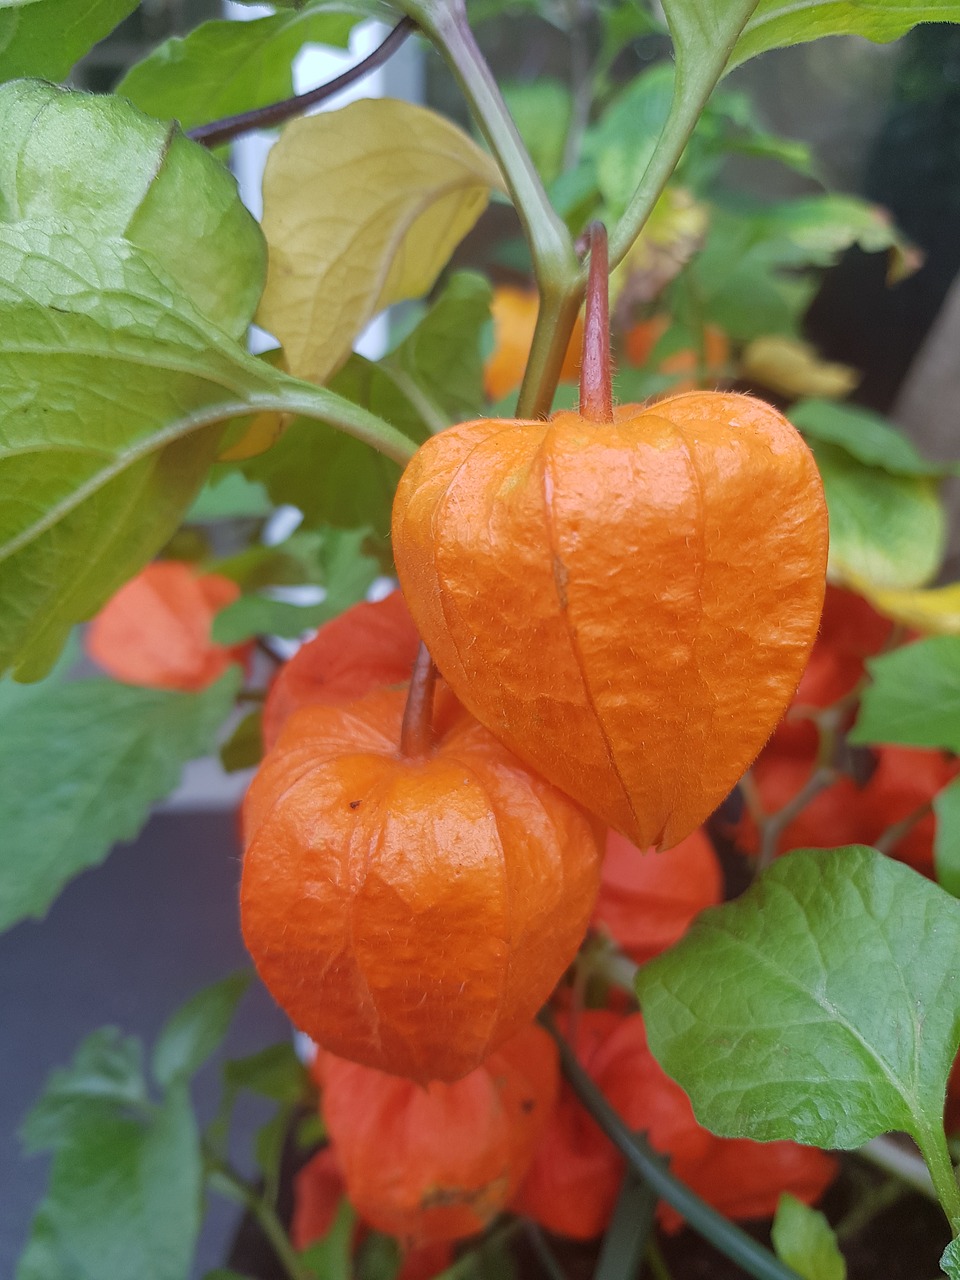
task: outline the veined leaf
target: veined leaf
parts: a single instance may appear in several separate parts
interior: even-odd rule
[[[910,1132],[933,1167],[951,1172],[942,1129],[943,1098],[960,1037],[960,903],[903,864],[860,845],[832,850],[795,852],[776,861],[739,900],[703,912],[681,943],[640,969],[637,981],[650,1047],[662,1066],[689,1094],[699,1121],[719,1135],[764,1140],[788,1139],[824,1147],[852,1148],[888,1130]]]
[[[261,409],[316,414],[406,458],[413,446],[369,414],[323,389],[304,385],[248,355],[240,344],[263,280],[263,242],[257,226],[242,207],[232,177],[206,152],[115,98],[97,98],[31,82],[16,82],[0,88],[0,299],[0,669],[15,665],[20,678],[36,679],[49,669],[72,623],[88,617],[169,539],[210,468],[226,419]]]
[[[907,627],[930,634],[960,635],[960,583],[952,583],[945,586],[915,590],[899,590],[877,589],[863,583],[860,589],[878,611]]]
[[[812,441],[812,448],[823,480],[830,520],[830,572],[858,589],[912,589],[929,581],[940,567],[946,539],[946,517],[937,481],[925,477],[893,475],[887,471],[863,465],[840,446]]]
[[[452,252],[483,211],[491,188],[503,189],[495,162],[453,124],[425,108],[394,100],[358,101],[342,109],[297,120],[287,126],[269,157],[264,180],[264,229],[270,248],[269,277],[256,319],[281,341],[290,372],[322,383],[347,358],[354,340],[367,321],[388,304],[427,293]]]
[[[852,34],[878,42],[894,41],[921,22],[960,22],[960,4],[955,0],[911,0],[910,4],[899,0],[806,0],[801,5],[789,0],[761,0],[748,20],[734,51],[730,66],[735,66],[766,50],[800,43],[826,36]]]
[[[122,1114],[103,1115],[100,1111],[78,1115],[55,1155],[48,1194],[38,1210],[29,1241],[17,1267],[16,1280],[145,1280],[187,1280],[200,1223],[202,1171],[199,1136],[185,1085],[170,1090],[163,1103],[146,1123]]]
[[[117,1028],[105,1027],[92,1032],[79,1046],[70,1066],[54,1070],[46,1081],[43,1093],[26,1118],[19,1135],[28,1153],[57,1147],[67,1140],[78,1117],[112,1113],[119,1109],[144,1108],[149,1100],[143,1072],[141,1042],[133,1037],[124,1037]]]
[[[291,66],[295,56],[306,42],[345,47],[359,14],[346,11],[342,0],[311,0],[305,6],[249,21],[217,20],[204,23],[185,36],[168,39],[128,71],[115,91],[146,112],[161,119],[176,118],[184,129],[249,110],[289,97],[294,91]]]
[[[860,462],[871,467],[879,467],[893,475],[927,477],[939,477],[956,469],[924,459],[906,435],[880,415],[854,405],[838,405],[819,399],[805,399],[792,406],[789,414],[791,421],[802,433],[819,442],[838,445]]]
[[[863,694],[858,718],[849,736],[852,742],[861,744],[888,743],[937,748],[960,752],[960,636],[934,636],[902,647],[888,654],[867,661],[872,681]]]
[[[778,1257],[806,1280],[847,1280],[847,1270],[844,1258],[838,1247],[836,1236],[824,1215],[786,1192],[781,1197],[771,1232],[771,1237]]]
[[[41,690],[23,690],[23,698],[5,706],[4,730],[0,740],[0,774],[5,779],[0,805],[0,929],[26,916],[42,916],[65,883],[85,868],[101,862],[115,842],[135,836],[148,816],[150,806],[174,788],[186,762],[209,751],[234,699],[240,678],[235,670],[199,695],[135,688],[100,679],[54,683]]]
[[[0,6],[0,82],[28,76],[37,76],[52,80],[63,80],[78,60],[138,7],[138,0],[31,0],[31,3]]]

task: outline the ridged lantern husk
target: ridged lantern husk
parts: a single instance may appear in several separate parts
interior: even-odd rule
[[[698,826],[736,783],[771,734],[797,687],[817,630],[824,592],[828,534],[822,485],[812,455],[794,428],[774,408],[749,396],[695,391],[645,406],[619,406],[612,422],[596,422],[567,411],[544,421],[482,420],[451,427],[423,444],[403,474],[394,503],[393,547],[404,598],[438,667],[464,705],[520,757],[641,847],[672,847]]]
[[[571,962],[586,930],[598,889],[602,832],[576,803],[526,767],[447,695],[433,747],[425,756],[404,756],[398,749],[406,691],[387,689],[345,707],[308,707],[292,715],[249,789],[243,816],[247,844],[240,892],[244,940],[268,989],[299,1027],[336,1055],[420,1081],[458,1079],[532,1018]]]

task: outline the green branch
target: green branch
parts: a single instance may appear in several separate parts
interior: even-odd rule
[[[559,1034],[549,1016],[542,1021],[557,1043],[564,1074],[587,1111],[622,1154],[631,1168],[664,1200],[683,1216],[687,1223],[727,1257],[741,1266],[755,1280],[800,1280],[799,1276],[751,1237],[712,1208],[662,1166],[661,1159],[643,1137],[631,1131],[579,1063],[569,1045]]]

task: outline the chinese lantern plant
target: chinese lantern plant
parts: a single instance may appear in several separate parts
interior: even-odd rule
[[[383,691],[343,706],[309,706],[290,717],[247,794],[243,817],[246,845],[240,898],[244,939],[268,988],[301,1029],[339,1056],[422,1082],[462,1077],[534,1015],[577,952],[597,896],[600,854],[597,825],[569,798],[521,764],[446,693],[434,724],[432,662],[423,649],[408,690]]]
[[[443,674],[465,705],[519,755],[641,847],[671,847],[691,833],[726,795],[769,737],[794,693],[816,635],[825,584],[828,515],[814,458],[796,431],[774,408],[747,396],[695,392],[646,405],[612,406],[609,347],[606,234],[598,224],[592,234],[579,413],[560,412],[545,422],[481,420],[451,428],[423,444],[401,478],[394,505],[393,546],[406,601]]]
[[[472,35],[462,0],[399,0],[381,61],[417,27],[454,73],[485,145],[425,107],[370,99],[294,121],[269,160],[259,227],[211,147],[304,111],[291,94],[291,59],[304,40],[344,44],[357,14],[312,1],[247,22],[216,22],[146,58],[111,96],[54,87],[125,6],[89,6],[75,23],[47,1],[0,8],[0,368],[0,663],[28,680],[47,673],[73,624],[93,620],[89,644],[119,681],[51,678],[39,690],[2,686],[0,887],[3,924],[45,912],[62,884],[134,831],[189,758],[209,750],[236,701],[263,702],[266,756],[244,806],[243,930],[267,987],[322,1047],[327,1146],[301,1176],[316,1195],[288,1230],[276,1208],[281,1138],[310,1094],[288,1046],[229,1064],[222,1114],[201,1134],[187,1085],[224,1033],[244,982],[219,983],[176,1012],[149,1054],[114,1030],[95,1031],[51,1082],[25,1128],[29,1144],[54,1150],[50,1192],[38,1213],[16,1280],[187,1280],[206,1186],[249,1206],[289,1280],[367,1272],[348,1209],[323,1219],[341,1176],[359,1217],[404,1241],[456,1234],[463,1255],[537,1221],[574,1238],[611,1228],[601,1254],[604,1280],[658,1267],[656,1225],[683,1219],[757,1280],[813,1273],[810,1237],[775,1255],[721,1217],[771,1212],[777,1189],[813,1201],[834,1159],[796,1144],[850,1148],[890,1128],[913,1135],[956,1235],[960,1204],[938,1113],[960,1033],[957,904],[932,882],[864,847],[786,853],[739,901],[719,905],[718,871],[701,826],[760,750],[811,738],[777,722],[795,694],[817,630],[826,558],[826,515],[817,464],[786,418],[754,397],[701,391],[619,406],[611,393],[602,236],[578,248],[581,225],[598,216],[610,226],[610,267],[624,263],[679,164],[694,194],[673,202],[707,226],[707,249],[673,243],[648,243],[646,311],[703,335],[699,357],[671,352],[663,376],[720,374],[728,343],[786,394],[813,362],[798,346],[803,288],[785,288],[779,349],[757,349],[760,303],[793,271],[854,243],[906,253],[883,211],[829,196],[765,211],[771,230],[702,198],[695,178],[723,160],[721,102],[697,136],[697,119],[724,73],[762,51],[832,33],[890,40],[926,18],[958,18],[957,5],[784,6],[663,0],[672,58],[620,87],[608,73],[645,18],[604,10],[604,48],[570,105],[549,118],[578,209],[555,208]],[[884,763],[917,749],[937,761],[910,794],[935,809],[934,873],[958,885],[955,690],[960,682],[955,593],[927,589],[943,554],[937,473],[871,422],[798,414],[828,480],[834,573],[859,582],[893,619],[946,632],[872,659],[856,722],[849,673],[890,638],[806,667],[811,703],[834,718],[839,745],[866,745]],[[207,495],[237,493],[245,544],[228,565],[244,595],[220,626],[257,615],[259,638],[328,623],[265,689],[256,665],[239,674],[254,627],[218,646],[209,623],[237,588],[158,563],[203,486]],[[490,396],[520,385],[515,416],[480,420],[491,286],[474,273],[443,273],[493,191],[513,201],[536,282],[514,309]],[[299,508],[311,539],[339,530],[348,552],[288,573],[292,556],[260,539],[271,510]],[[225,1116],[246,1088],[278,1104],[257,1144],[262,1186],[232,1166]],[[376,362],[351,350],[367,322],[395,302],[429,299],[401,340]],[[530,1021],[545,1000],[559,1008],[581,1057],[560,1045],[567,1084],[554,1107],[553,1051]],[[394,554],[407,596],[348,611]],[[801,838],[795,792],[765,797],[767,832]],[[404,691],[421,629],[445,679],[431,713],[426,661]],[[580,410],[550,414],[556,386],[582,364]],[[401,1274],[425,1276],[451,1260],[447,1238],[436,1255],[408,1254]],[[314,614],[275,597],[289,585],[324,589]],[[717,262],[745,222],[763,252]],[[255,318],[281,345],[261,360],[245,344]],[[623,1166],[643,1182],[644,1211],[630,1217],[631,1180],[613,1207]],[[212,100],[240,114],[184,136]],[[887,803],[905,777],[900,765],[868,794]],[[810,807],[836,845],[841,816]],[[588,289],[583,360],[571,343]],[[643,1020],[620,984],[635,967]]]

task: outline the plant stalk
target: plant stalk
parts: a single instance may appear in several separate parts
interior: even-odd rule
[[[414,758],[428,755],[433,745],[432,712],[437,671],[425,644],[421,642],[413,668],[401,727],[400,752],[401,756]]]
[[[630,1130],[577,1060],[570,1047],[556,1029],[549,1015],[542,1015],[542,1021],[557,1043],[563,1072],[585,1108],[622,1154],[632,1169],[663,1199],[679,1212],[691,1227],[708,1240],[724,1255],[741,1266],[755,1280],[801,1280],[797,1274],[739,1228],[714,1210],[662,1166],[661,1159],[643,1138]]]
[[[688,141],[710,95],[722,77],[736,42],[757,5],[757,0],[726,0],[729,12],[723,14],[721,30],[710,33],[711,38],[697,39],[695,49],[685,48],[686,42],[694,43],[689,32],[681,39],[676,31],[672,31],[676,53],[676,76],[670,110],[654,152],[628,206],[610,236],[610,269],[619,265],[640,233],[679,162]]]
[[[256,129],[264,129],[278,125],[291,118],[302,114],[311,107],[336,95],[386,62],[415,29],[415,23],[405,16],[389,33],[380,46],[353,67],[326,83],[306,92],[251,110],[195,127],[186,131],[187,137],[209,148],[217,147]]]
[[[590,247],[581,369],[579,410],[582,417],[597,423],[613,422],[612,383],[610,352],[609,292],[607,237],[606,230],[602,222],[592,222],[587,231]]]

